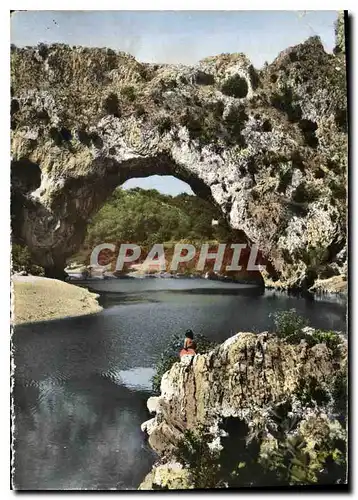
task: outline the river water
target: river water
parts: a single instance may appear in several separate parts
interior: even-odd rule
[[[100,294],[104,311],[94,315],[17,326],[13,335],[14,361],[16,365],[14,381],[15,438],[14,447],[14,486],[18,489],[136,489],[156,458],[142,435],[140,424],[149,418],[145,403],[150,394],[150,381],[156,361],[171,336],[188,328],[221,342],[238,331],[253,331],[272,330],[273,324],[269,313],[294,307],[309,320],[312,326],[325,329],[346,330],[346,305],[344,299],[324,297],[319,300],[308,300],[269,290],[263,294],[253,287],[196,279],[122,279],[84,282],[78,283]]]

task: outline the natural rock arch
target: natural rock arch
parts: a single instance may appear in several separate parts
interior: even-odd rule
[[[345,117],[346,111],[345,56],[327,54],[318,38],[312,38],[305,43],[282,52],[271,65],[258,72],[243,54],[227,54],[206,58],[195,66],[141,64],[129,55],[107,49],[94,49],[42,44],[35,48],[12,48],[12,101],[11,112],[13,176],[13,237],[28,246],[35,260],[53,276],[63,265],[65,258],[75,252],[84,237],[87,220],[101,205],[117,185],[134,176],[169,174],[188,182],[195,192],[219,206],[231,226],[243,232],[249,241],[256,243],[273,264],[276,276],[289,285],[301,285],[317,275],[315,268],[324,267],[339,258],[334,272],[340,272],[345,259],[345,189],[347,134]]]
[[[12,163],[13,211],[15,216],[20,213],[22,217],[22,224],[19,232],[14,223],[15,237],[26,242],[41,242],[40,246],[30,246],[35,260],[45,267],[46,275],[60,277],[64,275],[65,259],[75,252],[84,239],[88,219],[103,205],[115,188],[132,178],[156,175],[171,175],[187,183],[196,195],[217,206],[210,189],[196,173],[179,166],[167,155],[159,155],[154,157],[142,158],[135,158],[118,163],[110,159],[101,159],[96,170],[92,164],[93,172],[91,176],[86,175],[86,182],[81,178],[67,178],[59,194],[55,187],[55,194],[51,201],[52,206],[61,207],[51,212],[41,204],[41,199],[44,181],[44,176],[38,176],[41,171],[39,166],[28,161],[26,163],[27,176],[24,175],[24,161]],[[57,245],[53,247],[54,235]],[[247,241],[244,234],[242,240]],[[59,246],[59,252],[55,251]],[[61,247],[61,243],[66,247]]]

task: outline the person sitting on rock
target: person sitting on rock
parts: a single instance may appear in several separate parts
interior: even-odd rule
[[[185,333],[184,348],[187,352],[190,348],[190,350],[196,351],[197,345],[196,347],[196,343],[194,340],[194,336],[193,331],[189,329]]]

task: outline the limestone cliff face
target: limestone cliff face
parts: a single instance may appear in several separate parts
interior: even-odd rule
[[[234,417],[249,424],[252,434],[259,430],[265,436],[264,447],[274,445],[272,413],[281,406],[289,403],[292,412],[298,420],[298,429],[308,441],[316,439],[315,432],[322,439],[328,439],[332,432],[344,435],[345,429],[337,419],[340,413],[334,394],[337,381],[347,371],[347,345],[343,339],[338,352],[333,352],[324,344],[317,344],[310,348],[305,341],[293,346],[271,334],[238,333],[208,354],[195,356],[190,368],[185,361],[178,362],[163,376],[160,396],[148,399],[148,410],[156,415],[141,426],[149,436],[149,444],[159,455],[166,457],[148,476],[140,488],[148,489],[155,483],[177,488],[188,488],[187,471],[181,469],[179,464],[173,462],[172,454],[186,429],[197,430],[202,424],[210,428],[215,446],[220,445],[220,424],[224,418]]]
[[[226,54],[204,59],[195,66],[142,64],[129,55],[107,49],[95,49],[57,45],[20,49],[13,47],[11,52],[12,90],[11,113],[12,143],[12,184],[14,237],[29,246],[35,260],[51,275],[64,268],[64,260],[76,251],[84,237],[87,220],[104,202],[115,187],[132,177],[169,174],[188,182],[196,193],[220,207],[228,222],[250,242],[256,243],[271,263],[270,275],[288,285],[309,286],[316,277],[345,273],[346,251],[346,179],[347,157],[346,80],[344,55],[327,54],[318,38],[311,38],[307,42],[282,52],[273,63],[257,71],[243,54]]]

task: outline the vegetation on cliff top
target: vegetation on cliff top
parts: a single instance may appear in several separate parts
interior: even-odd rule
[[[297,344],[303,341],[312,347],[312,346],[320,343],[324,343],[334,352],[342,342],[337,332],[318,330],[309,327],[307,319],[297,313],[293,307],[292,309],[285,311],[277,311],[270,316],[274,318],[275,330],[276,335],[287,342],[293,344]]]
[[[184,430],[182,438],[172,452],[172,456],[184,469],[183,477],[188,482],[182,487],[199,489],[214,488],[266,486],[337,484],[346,482],[346,436],[345,427],[347,407],[347,374],[343,371],[339,376],[332,376],[332,387],[327,391],[323,391],[312,377],[285,401],[268,410],[261,409],[267,413],[264,427],[249,426],[243,419],[233,417],[221,419],[219,436],[213,441],[212,431],[203,424],[197,428]],[[290,344],[307,343],[309,348],[324,343],[331,351],[333,357],[339,357],[342,340],[336,332],[307,329],[307,321],[293,310],[277,312],[273,315],[276,335],[282,341]],[[176,336],[158,362],[156,375],[153,381],[153,390],[159,393],[161,377],[178,359],[178,352],[182,343],[182,337]],[[215,348],[215,344],[203,343],[202,352],[206,352]],[[297,399],[301,402],[306,411],[297,410]],[[153,484],[153,489],[164,489],[159,485]]]

